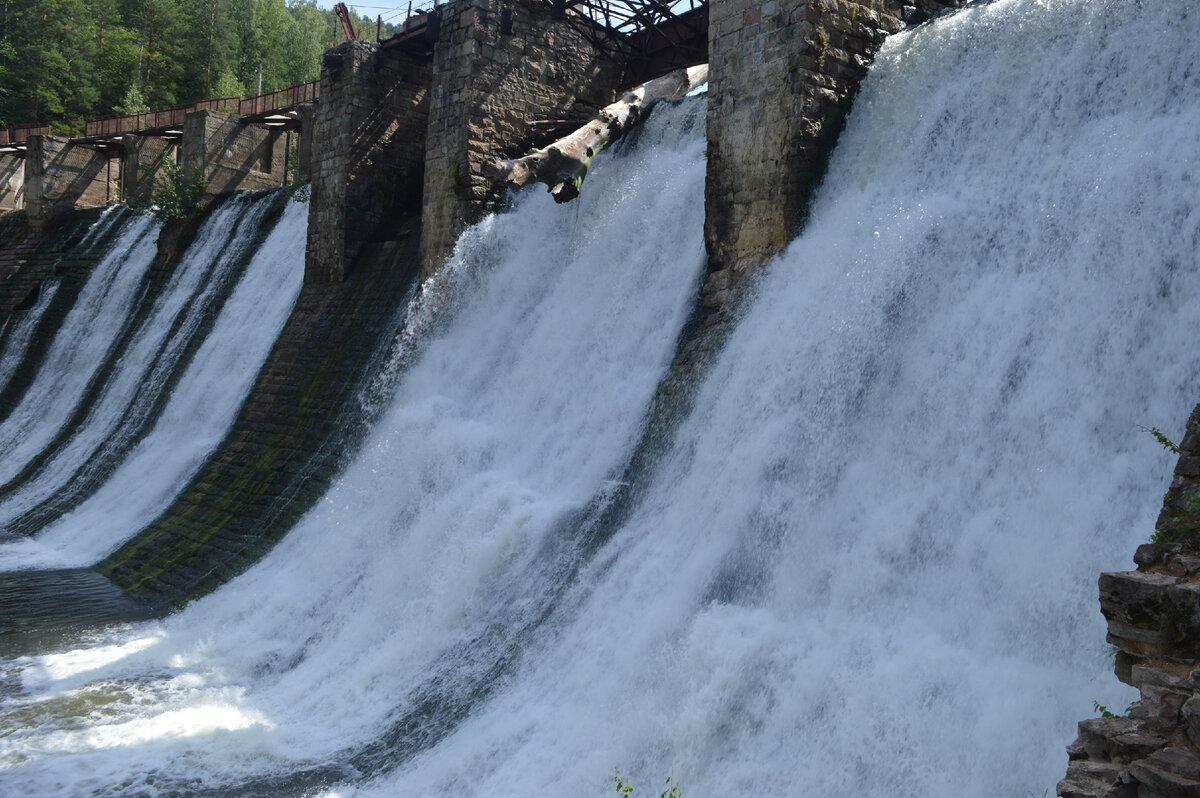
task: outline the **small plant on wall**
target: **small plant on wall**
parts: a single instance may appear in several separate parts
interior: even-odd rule
[[[195,168],[189,169],[168,160],[162,166],[157,176],[155,187],[150,196],[151,211],[160,222],[167,224],[180,221],[199,208],[205,187],[203,171]]]
[[[616,792],[623,798],[635,798],[633,786],[626,782],[620,773],[618,768],[615,772],[613,779],[616,786]],[[673,776],[668,776],[665,782],[666,788],[660,794],[659,798],[682,798],[682,792],[678,783],[672,784]]]

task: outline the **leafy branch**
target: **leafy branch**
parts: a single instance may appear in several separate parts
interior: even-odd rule
[[[616,786],[616,792],[623,798],[635,798],[633,786],[627,783],[620,774],[619,769],[615,769],[615,774],[613,780]],[[682,798],[682,791],[678,784],[672,784],[673,776],[668,776],[665,781],[667,789],[661,792],[659,798]]]
[[[1140,429],[1149,433],[1166,449],[1170,452],[1176,455],[1181,455],[1182,451],[1180,447],[1162,432],[1159,428],[1155,427],[1147,428],[1141,425],[1138,425]]]
[[[150,197],[151,211],[158,220],[164,224],[168,224],[179,221],[198,209],[206,187],[203,171],[195,167],[187,169],[171,161],[166,161],[162,166]]]

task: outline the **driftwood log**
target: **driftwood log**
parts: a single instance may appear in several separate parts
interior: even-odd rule
[[[702,65],[672,72],[627,92],[618,100],[602,109],[596,118],[574,132],[543,148],[516,159],[497,159],[485,164],[484,175],[490,179],[517,189],[538,181],[547,185],[556,202],[563,203],[576,197],[593,159],[602,149],[618,139],[639,122],[658,101],[679,99],[707,81],[708,66]]]

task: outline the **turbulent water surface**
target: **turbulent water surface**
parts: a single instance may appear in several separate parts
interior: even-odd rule
[[[600,157],[579,202],[562,208],[535,192],[470,231],[396,348],[395,367],[370,397],[379,407],[365,447],[325,498],[255,569],[165,621],[108,629],[69,650],[10,659],[0,664],[0,788],[27,795],[604,795],[616,766],[646,793],[672,772],[688,796],[1042,796],[1066,770],[1065,746],[1094,701],[1120,707],[1131,698],[1113,677],[1095,597],[1098,571],[1121,568],[1152,528],[1172,460],[1140,426],[1178,429],[1200,393],[1200,358],[1190,340],[1200,321],[1200,10],[1168,0],[996,0],[890,39],[862,91],[803,235],[769,266],[657,467],[632,474],[638,488],[619,528],[597,531],[606,504],[616,496],[695,296],[703,265],[704,99],[656,111],[639,139]],[[96,550],[63,536],[56,556],[82,563]]]

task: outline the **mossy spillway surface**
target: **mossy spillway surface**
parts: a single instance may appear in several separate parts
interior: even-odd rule
[[[341,378],[289,384],[289,361],[326,375],[335,365],[303,355],[321,312],[351,295],[304,291],[250,392],[280,400],[242,409],[220,448],[163,515],[100,564],[119,586],[167,606],[197,592],[208,594],[169,617],[95,631],[94,638],[0,664],[0,787],[15,794],[475,796],[599,795],[612,789],[612,768],[637,785],[674,773],[686,795],[1041,796],[1061,777],[1077,719],[1131,698],[1112,676],[1095,601],[1095,574],[1120,567],[1151,530],[1173,460],[1141,427],[1182,425],[1200,387],[1192,333],[1200,324],[1200,10],[1169,0],[1000,0],[976,5],[888,40],[862,89],[801,236],[769,266],[673,425],[650,418],[703,275],[704,99],[655,110],[638,142],[599,155],[578,204],[561,207],[534,191],[466,233],[446,271],[378,336],[394,350],[369,368],[368,412],[328,423],[371,422],[334,481],[310,482],[261,436],[319,434],[322,397]],[[259,520],[298,504],[302,509],[259,536]],[[272,407],[313,407],[301,420],[274,418]],[[273,500],[306,484],[305,502]],[[243,561],[209,557],[242,546]],[[404,283],[383,267],[370,279]]]

